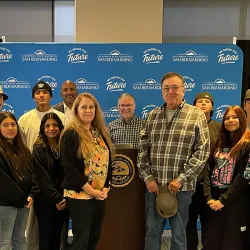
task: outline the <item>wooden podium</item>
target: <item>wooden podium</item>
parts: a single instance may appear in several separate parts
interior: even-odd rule
[[[144,250],[145,226],[145,184],[139,177],[136,163],[137,155],[137,149],[116,149],[116,158],[112,167],[112,184],[113,186],[106,201],[106,206],[105,217],[103,222],[100,240],[98,244],[97,250]]]

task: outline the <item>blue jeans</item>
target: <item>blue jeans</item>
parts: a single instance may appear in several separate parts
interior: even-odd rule
[[[10,206],[0,206],[0,250],[10,250],[8,249],[17,250],[27,250],[25,235],[25,231],[28,215],[29,209],[25,208],[18,208]]]
[[[170,218],[169,219],[171,227],[172,238],[171,245],[171,250],[187,250],[186,233],[186,226],[188,221],[189,215],[189,204],[191,203],[191,199],[194,191],[183,191],[178,193],[177,192],[178,207],[176,215]],[[145,205],[146,211],[146,227],[145,246],[144,250],[161,250],[162,235],[165,223],[165,219],[158,214],[155,208],[155,203],[156,195],[147,191],[146,196]]]

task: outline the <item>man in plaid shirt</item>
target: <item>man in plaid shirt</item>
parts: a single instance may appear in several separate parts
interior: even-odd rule
[[[189,206],[195,187],[197,177],[202,170],[209,156],[210,148],[209,132],[205,115],[201,110],[196,107],[186,104],[184,97],[185,90],[183,77],[176,72],[171,72],[164,75],[161,81],[162,95],[165,102],[162,106],[151,111],[147,118],[145,126],[140,135],[140,140],[138,150],[138,166],[140,175],[147,187],[146,200],[146,227],[145,246],[144,250],[161,250],[161,240],[164,227],[164,218],[159,215],[155,208],[155,202],[156,196],[159,192],[159,186],[168,185],[168,189],[177,196],[178,203],[177,214],[170,218],[172,235],[171,250],[187,250],[186,237],[186,226],[188,221],[189,211]]]
[[[127,93],[123,93],[118,99],[118,107],[120,115],[120,118],[117,119],[109,123],[108,128],[109,131],[111,135],[112,142],[115,144],[133,144],[133,147],[136,148],[138,147],[140,132],[143,126],[145,121],[141,119],[134,115],[135,108],[136,106],[135,99],[131,94]]]

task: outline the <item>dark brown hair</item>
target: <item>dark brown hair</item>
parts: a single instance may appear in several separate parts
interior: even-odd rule
[[[247,123],[246,116],[244,110],[240,107],[236,105],[235,106],[231,106],[227,108],[223,117],[221,127],[220,135],[215,146],[214,150],[218,150],[223,151],[223,149],[229,145],[231,145],[230,156],[234,158],[237,158],[240,154],[250,139],[250,133],[247,128]],[[231,111],[235,112],[239,121],[239,127],[234,133],[232,137],[231,138],[230,132],[226,130],[224,123],[227,115],[227,114]]]
[[[4,111],[0,112],[0,125],[6,118],[10,118],[14,120],[17,125],[17,134],[15,138],[13,140],[13,144],[9,143],[4,136],[0,132],[0,148],[1,146],[3,152],[7,157],[18,179],[22,179],[25,178],[26,174],[31,171],[32,162],[31,153],[28,148],[27,148],[23,142],[19,126],[15,117],[11,112],[2,112]]]

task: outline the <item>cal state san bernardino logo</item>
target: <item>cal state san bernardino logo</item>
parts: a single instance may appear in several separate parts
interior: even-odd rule
[[[213,82],[206,82],[202,84],[202,89],[205,90],[237,90],[237,84],[232,82],[228,82],[221,78],[217,79]]]
[[[37,50],[33,53],[27,54],[23,54],[22,57],[22,61],[25,62],[56,62],[58,61],[58,57],[57,54],[46,53],[44,50]]]
[[[155,79],[151,78],[149,78],[144,81],[146,82],[137,82],[133,84],[133,90],[159,90],[161,89],[161,85],[159,81],[158,83]]]
[[[220,106],[216,108],[215,115],[216,113],[216,119],[218,120],[222,120],[222,119],[224,115],[226,110],[230,105],[224,104],[222,105],[220,105]]]
[[[184,80],[184,84],[186,92],[187,91],[192,91],[195,87],[196,83],[195,83],[194,79],[188,76],[183,76]]]
[[[112,176],[111,185],[114,187],[123,187],[127,185],[133,180],[135,173],[135,168],[133,163],[131,159],[128,157],[124,155],[120,154],[116,154],[115,157],[114,161],[112,163]]]
[[[7,63],[11,61],[9,60],[11,60],[13,56],[10,50],[6,48],[2,47],[0,47],[0,63],[2,62],[6,63],[7,61]]]
[[[86,51],[82,48],[74,48],[70,50],[69,49],[67,57],[68,59],[68,63],[74,64],[79,63],[85,63],[88,59],[88,55]]]
[[[158,107],[159,106],[157,106],[153,104],[149,104],[145,106],[144,106],[141,113],[142,115],[142,119],[146,119],[149,113],[154,109]]]
[[[234,50],[230,48],[226,48],[219,51],[218,56],[218,63],[221,64],[232,64],[237,63],[235,62],[239,60],[239,57],[237,51]]]
[[[1,111],[10,112],[13,114],[15,114],[15,110],[13,106],[5,102],[4,103]]]
[[[119,53],[121,52],[117,50],[113,50],[108,54],[101,54],[97,55],[97,61],[100,62],[114,62],[125,63],[129,63],[133,61],[133,56],[130,54],[125,54]]]
[[[50,76],[42,76],[38,78],[38,81],[42,81],[41,80],[47,83],[52,89],[53,91],[56,87],[57,88],[58,83],[57,82],[57,81],[54,77]]]
[[[154,48],[150,48],[144,51],[142,56],[143,60],[144,65],[145,64],[160,63],[163,59],[163,55],[161,50]]]
[[[107,87],[106,90],[111,92],[116,91],[123,91],[126,87],[126,81],[121,77],[117,76],[113,76],[109,78],[108,77],[106,84]]]
[[[204,63],[208,62],[208,56],[204,54],[199,54],[197,53],[193,50],[189,50],[182,54],[174,54],[172,57],[173,62],[191,62]]]
[[[80,78],[75,81],[76,85],[77,90],[78,89],[82,89],[86,90],[85,89],[89,90],[93,89],[93,90],[97,89],[95,90],[99,89],[99,84],[96,82],[90,82],[83,78]]]
[[[103,110],[103,114],[105,118],[115,118],[115,119],[120,117],[118,107],[111,107],[111,108],[107,110]]]
[[[30,87],[30,83],[26,81],[21,80],[17,80],[17,79],[13,77],[9,77],[8,79],[4,81],[0,81],[0,85],[5,89],[9,88],[12,89],[29,89]]]

